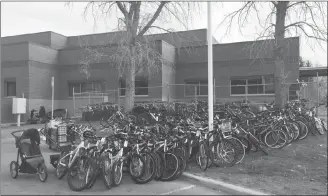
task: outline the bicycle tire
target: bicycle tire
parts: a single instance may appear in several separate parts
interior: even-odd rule
[[[252,135],[248,135],[251,142],[254,146],[260,150],[266,155],[268,155],[268,152],[262,144],[257,141],[256,140]]]
[[[283,148],[287,143],[287,139],[286,139],[287,137],[285,133],[285,132],[282,131],[278,129],[274,129],[276,130],[272,130],[266,133],[265,138],[265,143],[269,148],[278,149]],[[281,135],[283,135],[284,138],[283,139],[284,142],[281,145],[281,142],[278,146],[277,143],[279,142],[276,142],[276,143],[272,145],[268,143],[268,138],[270,134],[276,133],[279,132],[279,139],[281,139]]]
[[[302,140],[306,138],[308,134],[309,130],[308,132],[308,127],[303,121],[299,120],[298,121],[294,121],[301,127],[300,131],[300,135],[298,139],[298,140]]]
[[[198,151],[198,157],[196,157],[198,160],[199,165],[200,169],[203,169],[201,170],[206,171],[209,165],[210,154],[209,153],[209,149],[207,145],[204,141],[200,141],[202,142],[199,142]],[[202,162],[201,164],[201,157],[205,157],[204,158],[203,160],[205,161],[204,165]]]
[[[252,144],[250,142],[246,137],[237,135],[234,135],[232,136],[240,140],[242,143],[245,149],[245,153],[247,153],[251,150]]]
[[[112,174],[112,168],[111,159],[107,156],[105,156],[102,161],[103,166],[102,167],[102,173],[103,181],[105,186],[108,190],[112,188],[113,187]]]
[[[320,134],[318,135],[323,135],[324,134],[324,130],[322,126],[322,123],[320,119],[315,119],[315,130]]]
[[[66,174],[68,170],[67,167],[63,168],[63,172],[61,174],[60,171],[57,171],[61,168],[59,167],[64,167],[59,164],[60,162],[60,161],[64,155],[62,152],[59,158],[59,160],[57,164],[55,174],[56,172],[56,178],[59,180],[61,180]],[[68,163],[68,159],[67,161],[66,165]],[[66,157],[67,160],[69,157]]]
[[[74,163],[71,168],[68,169],[67,176],[67,182],[71,190],[76,191],[81,191],[85,189],[89,184],[87,183],[80,187],[75,187],[72,183],[72,177],[71,172],[73,172],[75,168],[74,166],[78,163],[78,161],[82,160],[86,160],[90,165],[93,170],[97,168],[96,163],[94,160],[87,156],[82,155],[82,156],[77,158],[77,159]]]
[[[115,186],[115,187],[120,185],[122,181],[123,177],[123,161],[120,159],[118,160],[113,163],[112,170],[112,178],[113,186]]]
[[[294,121],[290,121],[292,122],[288,122],[290,126],[290,128],[294,133],[294,139],[293,139],[294,141],[298,140],[300,133],[300,126]]]
[[[179,162],[179,168],[176,174],[173,179],[174,180],[178,179],[183,173],[185,171],[186,167],[186,162],[183,156],[179,154],[176,154],[177,158],[178,156]]]
[[[138,178],[142,176],[143,176],[145,169],[145,163],[143,158],[139,154],[133,153],[134,154],[130,155],[129,162],[129,171],[130,175],[134,177],[134,178]],[[141,170],[137,173],[134,173],[133,171],[134,167],[133,167],[134,165],[132,164],[137,163],[141,165],[139,169]],[[138,160],[137,162],[133,162],[133,160]]]
[[[157,168],[155,178],[153,179],[157,180],[160,180],[161,176],[163,172],[162,161],[161,155],[157,152],[155,152],[154,155],[156,159],[155,159]]]
[[[235,153],[235,148],[233,144],[230,140],[226,139],[222,139],[219,141],[217,140],[212,143],[210,147],[211,150],[213,151],[212,162],[216,167],[231,167],[236,164],[237,161]],[[233,159],[228,161],[227,160],[222,154],[223,147],[228,147],[228,149],[230,148],[233,153]],[[226,151],[225,154],[227,153]]]
[[[161,176],[160,180],[163,181],[169,181],[173,180],[173,179],[177,172],[179,168],[179,160],[175,154],[168,152],[167,152],[162,155],[164,160],[161,164],[163,164],[163,174]],[[164,175],[167,173],[168,167],[167,160],[168,162],[169,156],[172,162],[174,161],[174,163],[172,163],[174,166],[173,172],[166,176]]]
[[[144,155],[148,157],[145,158],[143,157],[144,160],[146,165],[144,175],[138,178],[131,176],[132,180],[137,184],[145,184],[151,181],[155,178],[156,172],[156,167],[157,167],[155,158],[153,157],[155,156],[150,153],[144,152],[139,154],[142,156]],[[149,169],[151,169],[150,175],[147,177],[145,177]],[[151,164],[148,165],[149,161]]]
[[[237,138],[233,136],[230,138],[226,138],[230,140],[234,143],[234,145],[236,152],[236,160],[237,158],[236,164],[240,163],[244,158],[245,156],[245,149],[241,141]]]

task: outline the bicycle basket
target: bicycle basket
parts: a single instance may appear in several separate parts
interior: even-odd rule
[[[231,132],[232,128],[231,130],[231,121],[223,121],[222,124],[219,125],[220,130],[221,128],[222,133],[229,132]]]

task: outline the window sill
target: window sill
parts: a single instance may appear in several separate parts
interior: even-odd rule
[[[5,96],[4,98],[10,99],[13,98],[17,98],[17,96]]]
[[[135,95],[135,97],[148,97],[150,95]],[[125,96],[120,96],[120,98],[124,98],[126,96],[124,95]]]
[[[207,97],[209,95],[197,95],[197,97]],[[195,95],[186,95],[183,97],[195,97]]]
[[[80,96],[76,96],[75,95],[75,99],[82,99],[80,98],[84,99],[88,99],[89,97],[89,96],[85,96],[81,97]],[[107,96],[90,96],[90,98],[90,99],[95,98],[102,98]],[[72,96],[67,97],[70,99],[73,99],[74,97]]]
[[[230,93],[230,96],[234,97],[238,97],[253,96],[273,96],[276,94],[246,94],[248,95],[244,94],[232,95]]]

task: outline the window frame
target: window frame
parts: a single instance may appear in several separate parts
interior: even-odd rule
[[[136,95],[136,94],[133,96],[138,97],[148,97],[149,95],[149,79],[148,77],[140,76],[136,76],[135,79],[135,93],[137,92],[136,89],[139,88],[146,88],[147,90],[147,96],[146,94],[144,95]],[[119,81],[119,85],[120,97],[125,97],[126,82],[125,78],[120,78]],[[144,81],[142,82],[146,81],[147,85],[147,87],[136,87],[136,82],[138,81]],[[124,85],[124,88],[122,88],[122,81]],[[124,92],[124,95],[122,95],[123,93],[121,92]]]
[[[10,98],[17,97],[17,83],[16,78],[6,78],[8,79],[4,79],[4,86],[3,90],[4,88],[4,93],[3,93],[5,98]],[[8,89],[8,84],[10,84],[13,83],[15,84],[15,95],[8,95],[8,91],[9,87]]]
[[[208,82],[205,80],[186,80],[184,84],[184,97],[195,97],[195,92],[192,96],[191,93],[189,96],[186,92],[186,87],[189,85],[193,85],[192,83],[194,83],[194,85],[199,85],[197,87],[197,92],[198,92],[196,96],[199,97],[207,97],[208,95]],[[201,87],[204,86],[206,87],[206,90],[207,94],[201,94]]]
[[[73,97],[73,88],[71,92],[70,86],[71,88],[71,85],[77,86],[78,84],[79,88],[79,92],[76,93],[89,93],[87,92],[93,93],[97,93],[97,92],[101,93],[104,89],[104,85],[102,85],[106,82],[103,80],[93,80],[91,81],[68,81],[68,97]],[[91,91],[87,90],[83,91],[82,85],[89,85],[91,84]],[[101,90],[99,91],[94,91],[96,83],[101,85],[100,86]],[[75,92],[75,89],[74,90]]]
[[[230,80],[230,96],[266,96],[270,96],[274,95],[274,91],[275,87],[274,83],[266,84],[266,77],[271,77],[274,79],[274,75],[270,74],[272,75],[260,75],[241,77],[231,77]],[[255,86],[262,86],[262,93],[247,93],[249,90],[250,85]],[[232,88],[234,87],[243,87],[245,88],[245,92],[244,94],[233,94],[232,92]],[[232,82],[235,80],[245,80],[247,84],[243,85],[232,85]],[[262,84],[249,84],[249,80],[251,80],[260,79],[261,77]],[[270,85],[270,86],[273,85],[273,92],[271,93],[266,93],[266,87]],[[274,82],[274,80],[272,81]]]

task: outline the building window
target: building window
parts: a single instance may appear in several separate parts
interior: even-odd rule
[[[73,95],[73,87],[74,89],[74,93],[78,93],[95,92],[102,92],[104,88],[104,82],[98,81],[89,81],[85,82],[71,82],[68,84],[69,88],[69,96],[72,97]]]
[[[4,94],[7,98],[8,97],[16,96],[16,83],[15,79],[11,79],[9,80],[5,80],[4,82],[5,86],[4,90],[5,90]]]
[[[252,95],[273,94],[274,94],[274,80],[273,75],[268,75],[266,76],[257,76],[247,77],[243,78],[231,79],[231,95],[245,95],[247,94]]]
[[[148,78],[142,77],[136,77],[135,80],[135,95],[138,96],[148,96]],[[120,96],[125,96],[126,83],[125,79],[121,78],[119,81],[120,85]]]
[[[201,96],[207,96],[208,94],[208,82],[206,81],[187,81],[189,82],[185,82],[184,91],[185,89],[185,96],[196,96],[194,95]]]

